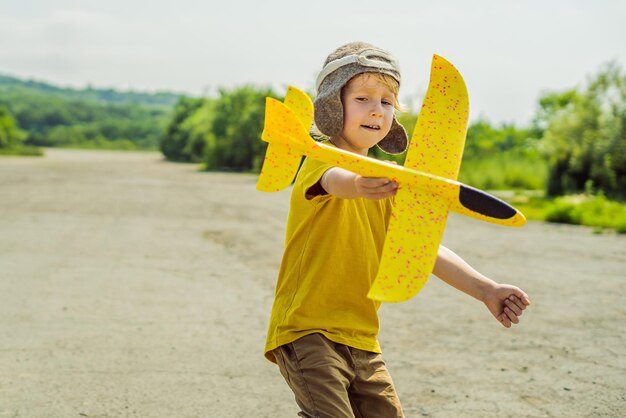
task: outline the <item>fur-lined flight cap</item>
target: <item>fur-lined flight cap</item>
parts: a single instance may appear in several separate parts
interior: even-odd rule
[[[343,107],[341,99],[341,89],[354,77],[362,73],[373,72],[388,74],[400,84],[401,79],[398,61],[389,53],[372,45],[361,42],[354,42],[341,46],[328,56],[316,81],[317,96],[314,102],[314,117],[317,128],[324,134],[331,137],[340,134],[343,129]],[[385,152],[391,154],[402,154],[408,146],[408,136],[403,126],[398,123],[394,114],[392,125],[388,134],[377,145]]]

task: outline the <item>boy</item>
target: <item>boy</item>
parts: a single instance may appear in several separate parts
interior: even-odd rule
[[[397,184],[385,178],[367,178],[321,162],[307,159],[303,164],[293,187],[286,237],[286,246],[280,270],[265,350],[266,358],[276,363],[295,396],[303,417],[402,417],[402,410],[391,379],[383,361],[377,338],[379,324],[377,313],[380,303],[366,297],[377,272]],[[385,152],[395,154],[404,152],[408,144],[407,133],[394,117],[400,83],[398,62],[389,53],[365,43],[350,43],[339,48],[329,55],[318,78],[314,120],[317,128],[329,138],[329,144],[364,156],[375,144]],[[499,284],[478,273],[453,252],[441,245],[433,273],[445,282],[483,302],[498,321],[507,328],[519,322],[519,317],[530,302],[527,295],[517,287]]]

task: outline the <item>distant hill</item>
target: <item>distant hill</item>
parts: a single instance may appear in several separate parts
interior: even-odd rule
[[[162,92],[152,93],[89,88],[81,89],[62,87],[43,82],[31,80],[23,80],[12,76],[0,75],[0,108],[5,107],[25,133],[25,145],[41,146],[120,149],[158,149],[159,140],[175,106],[183,95],[170,92]]]
[[[33,80],[25,80],[11,76],[0,74],[0,93],[18,89],[24,89],[34,92],[57,95],[69,98],[95,101],[111,103],[136,103],[140,104],[172,107],[183,94],[170,92],[158,92],[154,93],[127,91],[120,91],[112,89],[95,89],[91,87],[80,89],[61,87],[45,82]]]

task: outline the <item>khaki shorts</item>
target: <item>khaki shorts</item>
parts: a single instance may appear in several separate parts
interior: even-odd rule
[[[298,415],[302,417],[338,418],[371,417],[383,418],[390,417],[403,417],[401,406],[390,375],[380,354],[360,350],[330,341],[321,334],[311,334],[273,350],[281,373],[295,395],[296,401],[301,410]]]

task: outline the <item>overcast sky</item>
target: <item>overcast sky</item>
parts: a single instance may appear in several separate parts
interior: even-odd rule
[[[540,93],[580,86],[605,63],[613,59],[626,68],[626,0],[565,0],[381,1],[273,0],[259,1],[63,0],[0,0],[0,73],[76,87],[94,86],[147,91],[170,90],[196,95],[214,94],[219,86],[231,87],[249,83],[272,86],[280,89],[289,84],[312,90],[314,79],[328,53],[341,44],[361,39],[388,50],[400,60],[403,76],[401,99],[419,102],[426,90],[431,56],[434,52],[450,60],[462,73],[469,90],[472,120],[482,116],[493,122],[527,123],[532,119]]]

